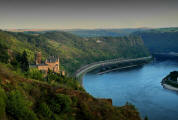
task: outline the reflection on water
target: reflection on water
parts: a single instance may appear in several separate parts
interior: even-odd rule
[[[165,62],[161,62],[151,63],[144,66],[143,67],[125,71],[117,71],[104,74],[100,75],[89,73],[84,76],[83,85],[87,92],[88,92],[92,95],[99,98],[112,98],[114,106],[119,106],[124,105],[127,101],[135,105],[138,109],[141,114],[142,117],[146,115],[149,117],[149,120],[178,120],[178,94],[175,92],[167,90],[162,87],[160,83],[162,79],[163,78],[171,72],[171,71],[178,70],[178,65],[176,62],[170,61],[163,61]]]

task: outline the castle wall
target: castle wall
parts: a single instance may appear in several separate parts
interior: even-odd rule
[[[45,71],[47,72],[48,70],[48,66],[44,66],[46,65],[42,66],[37,66],[38,70]]]
[[[51,63],[46,62],[46,64],[47,64],[49,69],[55,72],[59,73],[60,71],[59,66],[59,62]]]

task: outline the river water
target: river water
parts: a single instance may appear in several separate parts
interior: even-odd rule
[[[86,74],[83,79],[83,85],[86,91],[92,95],[97,98],[112,98],[113,102],[113,105],[117,106],[121,106],[125,104],[127,102],[134,104],[140,113],[143,119],[144,116],[148,116],[149,120],[178,120],[178,93],[173,91],[168,90],[163,88],[160,83],[162,79],[172,71],[177,70],[178,70],[178,62],[172,61],[163,61],[161,62],[153,62],[148,64],[141,67],[128,70],[120,71],[114,71],[112,72],[99,75],[93,72],[89,73]]]

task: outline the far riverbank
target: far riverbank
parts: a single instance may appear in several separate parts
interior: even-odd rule
[[[167,84],[162,84],[163,88],[174,91],[178,92],[178,88],[172,86]]]

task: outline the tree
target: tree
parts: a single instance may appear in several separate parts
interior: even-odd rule
[[[27,72],[27,76],[30,78],[38,80],[42,80],[40,81],[44,80],[43,77],[43,75],[41,71],[40,71],[36,68],[32,68]]]
[[[21,67],[22,71],[27,72],[29,69],[29,64],[26,51],[24,51],[21,58]]]
[[[38,120],[37,116],[36,115],[33,111],[34,110],[31,110],[32,103],[28,100],[25,97],[22,93],[19,92],[21,91],[15,90],[14,90],[10,92],[7,100],[7,105],[6,109],[7,113],[8,114],[14,118],[14,119],[19,120]]]
[[[5,115],[6,102],[7,98],[6,94],[4,90],[4,88],[3,90],[0,86],[0,119],[4,119]]]
[[[8,63],[9,56],[8,55],[7,49],[8,49],[6,45],[0,42],[0,62]]]

